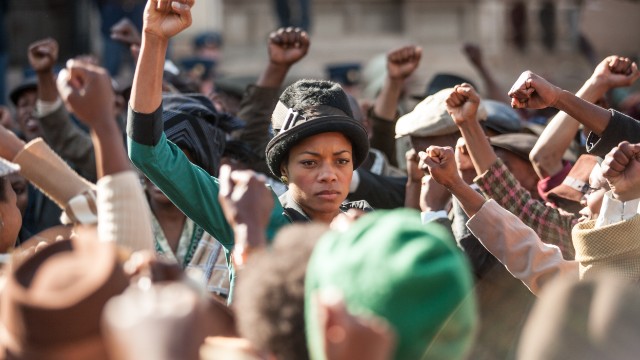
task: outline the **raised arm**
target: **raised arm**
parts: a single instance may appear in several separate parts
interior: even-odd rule
[[[463,135],[471,159],[478,176],[475,181],[486,196],[493,199],[504,208],[519,218],[527,225],[534,229],[538,235],[546,241],[560,247],[567,258],[573,258],[574,251],[571,239],[572,216],[563,216],[557,209],[546,206],[543,202],[533,199],[531,195],[518,181],[503,163],[499,160],[476,118],[476,112],[480,100],[472,86],[464,84],[455,87],[447,101],[447,109]]]
[[[554,107],[565,112],[589,129],[598,136],[601,136],[609,124],[612,117],[611,112],[578,97],[573,94],[550,83],[546,80],[530,71],[525,71],[516,81],[509,92],[511,99],[511,105],[515,108],[525,108],[540,109],[548,107]],[[624,73],[632,83],[640,76],[636,63],[630,63]],[[617,62],[614,60],[610,67],[615,67]]]
[[[402,47],[394,50],[387,54],[387,74],[380,92],[375,99],[373,110],[370,114],[370,118],[372,123],[371,147],[381,150],[387,157],[391,165],[397,166],[395,139],[393,135],[393,131],[389,132],[389,125],[393,128],[394,124],[398,117],[398,104],[404,88],[406,79],[410,77],[419,66],[422,55],[422,48],[414,45]]]
[[[179,147],[168,141],[163,132],[162,107],[162,85],[163,65],[169,38],[188,27],[191,22],[190,10],[194,0],[166,1],[149,0],[146,7],[141,51],[134,79],[127,126],[129,155],[133,163],[187,216],[213,236],[228,249],[233,248],[233,231],[225,219],[218,201],[219,186],[218,180],[199,167],[191,163]],[[278,201],[273,209],[268,237],[273,236],[275,230],[286,222],[282,214],[282,207]]]
[[[192,22],[191,7],[196,0],[148,0],[145,10],[141,49],[135,72],[130,100],[130,104],[133,110],[139,113],[148,114],[152,113],[160,107],[162,100],[162,85],[164,65],[169,39],[190,26]]]
[[[534,294],[538,294],[541,288],[550,280],[559,274],[567,273],[578,278],[578,266],[576,262],[563,260],[561,251],[558,247],[543,243],[533,230],[528,227],[516,217],[492,201],[485,202],[484,198],[463,181],[457,173],[453,149],[432,146],[425,152],[420,152],[421,166],[429,169],[434,179],[446,187],[459,201],[463,209],[470,219],[467,225],[472,232],[478,239],[507,269],[512,275],[522,281]]]
[[[271,115],[278,101],[282,86],[291,67],[304,58],[309,50],[311,42],[308,34],[304,30],[289,28],[282,28],[270,34],[268,41],[268,49],[269,61],[254,86],[250,86],[244,94],[237,116],[246,122],[246,126],[236,133],[237,139],[247,143],[258,157],[258,161],[250,166],[254,170],[268,174],[270,173],[264,158],[265,150],[270,138],[269,128]]]
[[[64,159],[72,163],[77,170],[85,177],[91,181],[96,181],[96,167],[93,146],[90,138],[86,133],[73,123],[59,96],[53,69],[58,59],[58,42],[54,39],[48,38],[34,42],[30,46],[28,52],[29,63],[36,72],[38,81],[38,88],[37,111],[40,124],[43,130],[43,136],[52,149]]]
[[[62,70],[58,79],[58,87],[65,103],[81,120],[91,128],[91,136],[94,143],[99,180],[97,194],[98,232],[101,241],[113,241],[132,250],[154,250],[150,212],[137,173],[132,170],[126,154],[120,130],[114,120],[114,106],[115,96],[111,87],[111,78],[106,70],[91,64],[78,61],[68,61],[66,69]]]
[[[480,99],[475,89],[470,84],[462,84],[456,86],[446,101],[447,110],[460,130],[470,154],[471,159],[478,176],[486,171],[496,162],[497,157],[486,136],[479,122],[476,118],[477,111],[480,103]]]
[[[563,167],[562,160],[563,155],[570,145],[579,129],[580,123],[562,110],[551,120],[541,135],[530,154],[531,161],[538,174],[541,178],[552,176],[561,171]],[[637,78],[633,71],[629,72],[634,64],[627,58],[616,56],[609,56],[598,65],[591,76],[576,94],[577,97],[589,102],[594,103],[604,96],[606,92],[614,88],[628,86],[632,84]]]
[[[376,98],[374,106],[374,114],[380,118],[392,121],[396,121],[398,103],[404,87],[405,80],[412,75],[419,65],[422,54],[422,48],[414,45],[406,46],[393,50],[387,54],[387,75],[385,79],[380,93]]]
[[[271,33],[268,40],[269,63],[257,80],[256,85],[260,87],[280,88],[283,84],[286,77],[291,67],[305,57],[310,47],[310,42],[309,35],[304,31],[298,28],[281,28],[276,31]]]

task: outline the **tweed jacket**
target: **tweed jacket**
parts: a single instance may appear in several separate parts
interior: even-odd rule
[[[570,260],[574,258],[575,252],[571,238],[571,229],[577,222],[578,218],[574,215],[561,213],[558,209],[546,205],[541,201],[533,199],[529,191],[523,188],[518,181],[499,158],[486,172],[477,177],[474,181],[486,197],[494,200],[501,206],[516,216],[528,226],[532,228],[540,238],[544,239],[546,243],[558,246],[561,250],[564,258]]]

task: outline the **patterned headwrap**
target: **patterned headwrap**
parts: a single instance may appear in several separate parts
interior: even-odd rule
[[[228,114],[220,113],[216,111],[210,99],[200,94],[163,94],[163,111],[164,131],[167,138],[182,149],[188,150],[193,157],[192,161],[213,176],[217,176],[221,157],[225,148],[227,133],[240,128],[244,125],[240,120]]]

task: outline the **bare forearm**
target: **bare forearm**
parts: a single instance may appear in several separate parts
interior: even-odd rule
[[[12,161],[16,156],[25,146],[25,142],[16,136],[12,134],[7,135],[2,137],[2,142],[0,148],[0,157],[7,160]],[[7,131],[5,130],[0,130],[1,131]]]
[[[607,110],[580,98],[573,94],[563,89],[555,105],[556,108],[565,112],[589,129],[599,137],[608,125],[611,118],[611,113]]]
[[[482,195],[477,192],[462,180],[458,178],[456,181],[451,184],[445,185],[450,192],[455,196],[461,205],[465,213],[470,217],[474,216],[482,207],[485,201],[485,199]]]
[[[530,155],[532,163],[536,171],[541,178],[555,175],[563,169],[562,158],[566,150],[568,149],[579,130],[580,123],[565,112],[561,111],[550,121],[538,140]],[[589,79],[575,95],[584,100],[594,103],[605,94],[606,88],[596,83],[593,79]]]
[[[480,175],[489,169],[492,164],[496,161],[497,157],[478,121],[467,121],[459,127],[463,136],[473,164],[477,174]]]
[[[404,207],[409,208],[420,210],[421,183],[417,183],[410,180],[408,180],[405,189],[405,200]]]
[[[147,114],[151,113],[158,109],[162,101],[162,86],[165,57],[168,44],[168,40],[145,34],[143,37],[141,49],[134,77],[130,102],[132,108],[137,112]]]
[[[94,145],[97,168],[98,178],[130,170],[130,162],[125,152],[125,148],[119,128],[113,118],[112,114],[104,114],[105,118],[99,123],[101,124],[91,130],[91,135]]]
[[[374,109],[375,114],[379,117],[390,121],[394,121],[397,113],[398,102],[402,92],[403,84],[403,80],[399,79],[394,79],[387,77],[384,83],[380,93],[375,100]]]
[[[57,89],[55,76],[52,72],[49,71],[37,73],[38,85],[38,99],[42,101],[53,102],[57,100],[59,96]]]
[[[290,68],[288,65],[283,65],[275,64],[270,62],[265,69],[261,74],[257,80],[256,85],[260,87],[273,88],[280,88],[284,82]]]

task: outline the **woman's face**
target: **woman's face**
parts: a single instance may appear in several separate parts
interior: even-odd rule
[[[0,217],[1,221],[0,225],[0,253],[4,253],[10,248],[15,245],[22,223],[22,217],[16,204],[17,198],[9,180],[5,179],[4,183],[4,189],[0,189],[5,193],[5,201],[0,201]]]
[[[289,152],[288,160],[281,167],[281,174],[288,176],[289,190],[294,200],[312,220],[330,222],[339,212],[339,206],[347,197],[353,173],[353,156],[351,143],[343,134],[336,132],[329,132],[312,136],[295,145]]]

